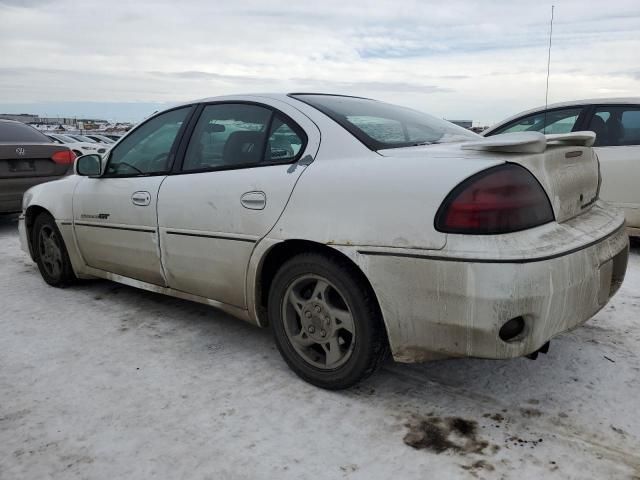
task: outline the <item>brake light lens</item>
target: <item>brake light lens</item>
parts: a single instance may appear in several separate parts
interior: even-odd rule
[[[435,229],[445,233],[480,234],[498,234],[519,231],[554,221],[554,214],[548,197],[537,179],[525,168],[515,164],[504,164],[481,172],[467,179],[457,186],[447,197],[436,213]]]
[[[51,158],[54,162],[58,164],[65,165],[73,164],[74,160],[75,160],[76,156],[73,151],[69,150],[59,151],[54,153]]]

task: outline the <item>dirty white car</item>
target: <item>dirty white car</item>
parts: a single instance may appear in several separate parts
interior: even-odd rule
[[[504,133],[526,131],[556,134],[577,131],[592,131],[597,134],[594,149],[600,161],[602,180],[600,198],[623,210],[626,218],[628,232],[631,236],[640,237],[640,189],[638,185],[640,177],[640,98],[599,98],[601,99],[581,100],[558,103],[522,112],[499,123],[482,132],[483,137]]]
[[[76,160],[76,174],[28,190],[19,224],[23,248],[31,254],[47,284],[65,286],[77,278],[97,277],[218,307],[243,320],[273,329],[276,343],[289,366],[304,379],[323,388],[346,388],[372,373],[389,350],[398,362],[412,362],[455,356],[507,358],[537,353],[555,335],[580,325],[602,308],[619,287],[627,267],[628,243],[622,214],[598,200],[598,162],[591,148],[592,132],[547,137],[535,132],[483,138],[451,124],[416,111],[363,98],[313,94],[225,96],[189,103],[155,114],[129,133],[106,156],[88,155]]]

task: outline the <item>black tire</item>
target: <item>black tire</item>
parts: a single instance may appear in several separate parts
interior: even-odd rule
[[[36,218],[33,225],[32,234],[32,242],[34,257],[41,275],[47,284],[56,287],[64,287],[73,283],[76,279],[63,238],[52,216],[47,213],[41,213]],[[52,252],[57,248],[53,255],[48,254],[50,250]],[[47,246],[48,241],[52,242],[50,246]]]
[[[269,294],[268,307],[269,320],[278,349],[288,365],[299,377],[312,384],[325,389],[336,390],[348,388],[368,377],[380,366],[388,351],[388,342],[379,307],[373,293],[360,272],[345,260],[328,255],[317,253],[306,253],[295,256],[282,265],[272,283]],[[320,368],[309,361],[294,347],[285,326],[287,311],[288,293],[300,279],[311,275],[327,280],[344,301],[351,317],[354,330],[349,356],[338,368]],[[302,314],[298,312],[292,315],[302,324]],[[300,325],[300,335],[304,327]]]

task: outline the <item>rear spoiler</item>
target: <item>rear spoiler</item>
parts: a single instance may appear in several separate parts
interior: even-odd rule
[[[545,135],[538,132],[519,132],[500,134],[484,138],[480,140],[463,143],[461,149],[491,151],[515,153],[540,153],[544,152],[549,144],[558,144],[568,146],[580,146],[589,147],[593,145],[596,138],[596,133],[589,131],[582,131],[563,134],[551,134]]]

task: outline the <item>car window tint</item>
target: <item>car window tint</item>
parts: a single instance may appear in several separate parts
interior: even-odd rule
[[[387,143],[400,143],[408,141],[404,134],[402,125],[399,121],[391,119],[379,117],[359,115],[347,115],[346,120],[361,130],[367,135],[377,141]]]
[[[188,114],[191,107],[185,107],[160,114],[144,123],[119,143],[111,152],[106,174],[120,176],[147,174],[166,172],[170,167],[170,151],[180,129]]]
[[[7,121],[6,122],[2,121],[0,124],[0,141],[4,142],[21,143],[25,142],[50,143],[49,138],[34,128],[25,124],[17,122]]]
[[[267,148],[265,154],[265,160],[273,163],[278,162],[286,162],[294,160],[298,155],[303,147],[304,141],[301,137],[287,121],[277,115],[273,119],[268,140]]]
[[[217,104],[208,105],[204,108],[191,137],[185,156],[183,167],[183,171],[189,171],[257,164],[263,161],[266,132],[270,122],[272,113],[269,109],[255,105],[243,104]]]
[[[596,133],[596,139],[595,146],[611,146],[640,145],[640,107],[620,106],[613,106],[609,107],[598,107],[595,112],[592,118],[588,129]]]
[[[369,148],[373,150],[404,147],[427,143],[446,143],[459,142],[477,139],[477,135],[465,129],[448,122],[408,108],[364,98],[316,94],[290,94],[291,97],[302,101],[314,107],[334,120]]]
[[[509,133],[527,131],[534,131],[547,134],[555,134],[568,133],[572,131],[583,108],[571,108],[567,109],[547,111],[546,116],[544,112],[533,114],[520,119],[493,133]]]

